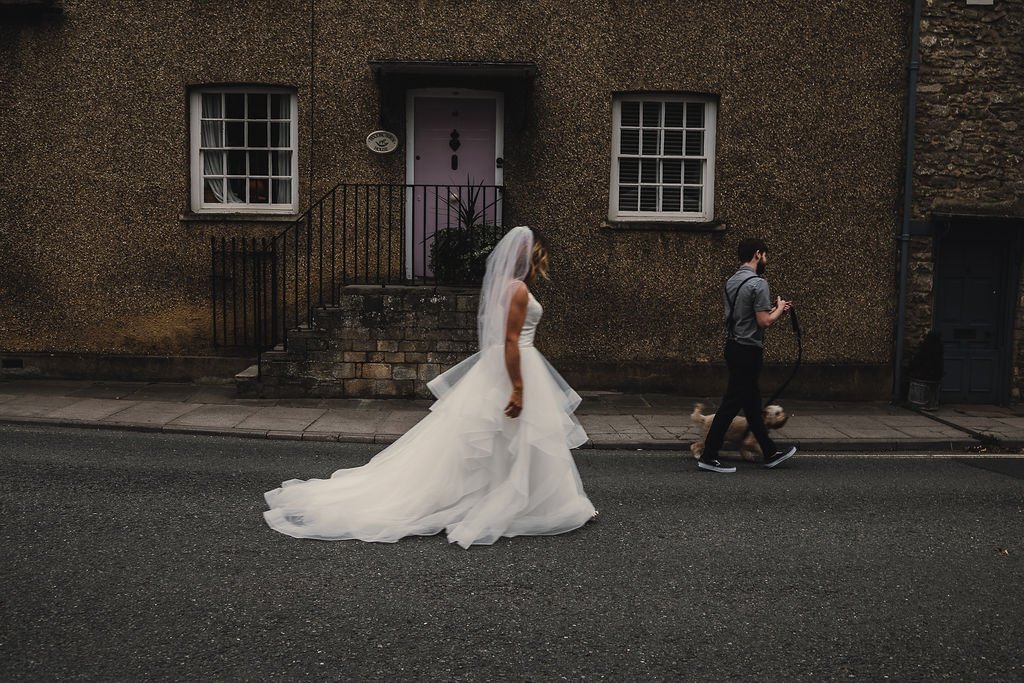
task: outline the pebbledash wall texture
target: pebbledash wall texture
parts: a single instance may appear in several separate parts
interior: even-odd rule
[[[935,245],[951,229],[980,235],[982,230],[1001,226],[1006,234],[1024,230],[1024,0],[996,0],[988,5],[927,0],[923,7],[920,43],[920,68],[913,190],[913,218],[927,226],[926,234],[912,238],[907,321],[907,344],[910,351],[937,322],[935,306]],[[1013,344],[1010,389],[1010,399],[1019,400],[1024,386],[1024,280],[1017,279],[1013,307]],[[1019,269],[1020,254],[1018,240],[1015,255]],[[1013,246],[1012,236],[1006,243]]]
[[[768,273],[774,292],[796,301],[804,331],[806,369],[792,386],[791,394],[886,397],[891,383],[899,190],[909,8],[899,0],[768,3],[759,0],[637,3],[608,0],[466,1],[167,2],[95,3],[65,0],[58,13],[5,21],[0,27],[0,78],[8,95],[0,117],[4,214],[0,230],[0,351],[210,354],[210,236],[266,236],[282,229],[280,220],[197,216],[190,211],[189,93],[211,83],[280,86],[297,94],[300,206],[338,182],[404,182],[405,154],[375,155],[365,148],[366,133],[383,126],[404,133],[404,112],[387,111],[370,60],[533,62],[537,72],[522,99],[506,98],[504,177],[510,221],[541,227],[552,251],[552,279],[536,287],[546,312],[537,344],[569,379],[585,387],[655,388],[715,394],[721,385],[721,282],[736,268],[735,245],[742,237],[765,236],[773,248]],[[614,94],[639,92],[707,94],[718,102],[714,230],[640,229],[608,222]],[[767,360],[781,367],[797,354],[793,338],[785,326],[771,330]]]

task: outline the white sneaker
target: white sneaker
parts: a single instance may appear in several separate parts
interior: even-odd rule
[[[703,457],[698,460],[698,468],[704,470],[722,473],[733,473],[737,471],[737,467],[724,465],[718,459],[706,460]]]

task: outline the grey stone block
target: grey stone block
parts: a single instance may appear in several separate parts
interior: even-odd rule
[[[415,380],[418,376],[418,369],[416,364],[393,364],[391,367],[391,377],[396,380]]]

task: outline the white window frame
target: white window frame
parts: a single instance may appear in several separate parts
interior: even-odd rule
[[[611,177],[609,197],[609,220],[616,222],[707,222],[714,220],[714,190],[717,119],[717,99],[712,97],[663,93],[641,93],[637,94],[613,94]],[[681,195],[679,211],[619,211],[619,181],[620,157],[630,158],[634,156],[643,159],[702,159],[704,163],[702,179],[701,211],[683,211],[683,200]],[[699,103],[705,105],[704,126],[704,145],[703,154],[699,156],[685,154],[685,143],[682,155],[662,155],[664,135],[659,133],[659,154],[647,156],[621,154],[622,106],[623,102]],[[663,186],[659,162],[658,184]],[[658,129],[664,131],[663,119]],[[686,183],[680,183],[681,189]]]
[[[299,205],[298,112],[296,91],[286,88],[264,87],[208,86],[190,89],[190,131],[191,207],[193,212],[207,214],[277,214],[292,215],[297,213]],[[290,147],[273,148],[291,152],[291,202],[287,204],[242,202],[226,203],[204,203],[204,176],[201,144],[202,116],[202,95],[207,94],[222,94],[242,94],[287,95],[290,101]],[[248,147],[236,148],[227,148],[249,151]],[[268,176],[273,170],[268,167]],[[268,193],[272,193],[272,189],[268,188]]]

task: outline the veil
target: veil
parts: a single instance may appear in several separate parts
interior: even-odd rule
[[[478,337],[481,351],[504,343],[507,320],[512,291],[511,286],[514,282],[525,280],[530,270],[534,238],[531,229],[526,226],[518,226],[511,229],[499,242],[487,258],[486,271],[480,293],[478,313]]]
[[[494,377],[507,379],[501,349],[504,344],[508,315],[514,282],[526,279],[530,269],[534,239],[531,229],[525,226],[517,226],[508,231],[495,247],[487,258],[485,275],[481,286],[477,319],[479,351],[428,382],[428,389],[440,400],[480,361],[486,359],[488,364],[496,363],[489,369],[496,373]]]

